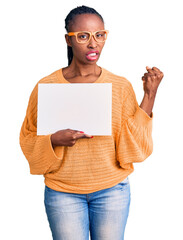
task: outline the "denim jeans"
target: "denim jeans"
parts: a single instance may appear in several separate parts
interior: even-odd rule
[[[128,177],[116,185],[110,188],[86,194],[69,193],[56,191],[46,186],[45,187],[44,203],[49,224],[52,234],[54,240],[113,240],[124,240],[124,233],[129,211],[131,196],[129,179]],[[90,238],[88,237],[90,232]]]

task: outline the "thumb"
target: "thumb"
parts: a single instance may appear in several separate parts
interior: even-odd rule
[[[94,136],[87,134],[85,134],[85,137],[92,138]]]
[[[75,136],[77,138],[75,139],[84,138],[91,138],[93,136],[91,135],[87,135],[89,134],[77,132]]]

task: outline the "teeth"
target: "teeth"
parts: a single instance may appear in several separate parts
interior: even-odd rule
[[[98,54],[94,53],[92,53],[87,55],[91,56],[96,56]]]

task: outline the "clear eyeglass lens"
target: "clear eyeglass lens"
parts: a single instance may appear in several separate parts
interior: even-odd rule
[[[77,38],[78,42],[84,43],[88,41],[90,36],[90,34],[86,32],[81,32],[77,34]],[[101,42],[105,41],[107,36],[106,31],[99,31],[95,33],[95,37],[96,41]]]
[[[78,42],[82,42],[83,43],[88,41],[90,36],[90,34],[85,32],[82,32],[77,34],[77,38]]]
[[[96,33],[95,36],[95,37],[98,42],[102,42],[106,40],[106,35],[107,37],[106,31],[100,31]]]

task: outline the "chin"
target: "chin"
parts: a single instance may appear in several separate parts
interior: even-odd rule
[[[93,65],[97,63],[98,61],[99,60],[95,61],[89,61],[85,64]]]
[[[87,58],[85,62],[87,63],[85,64],[93,65],[91,64],[96,64],[98,62],[99,58],[96,60],[87,60]]]
[[[80,61],[79,60],[80,64],[85,65],[95,65],[98,61],[98,59],[94,61],[87,61],[89,60],[84,61]]]

